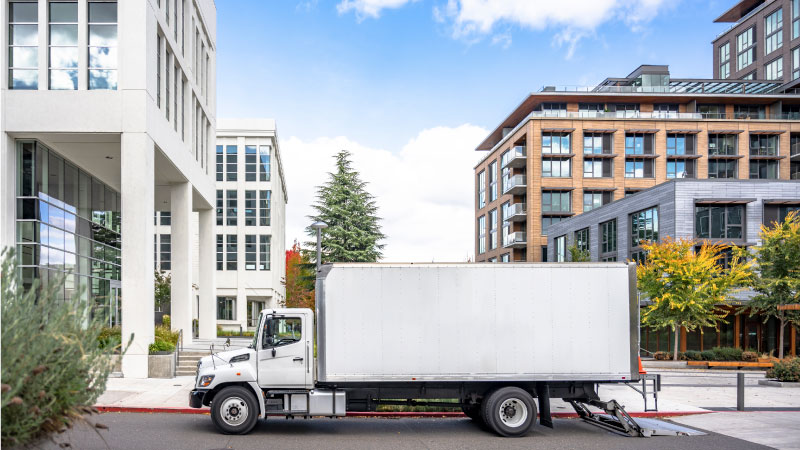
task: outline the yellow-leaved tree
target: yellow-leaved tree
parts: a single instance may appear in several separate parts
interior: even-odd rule
[[[647,252],[647,259],[637,267],[638,289],[651,303],[642,310],[642,324],[656,329],[669,328],[674,331],[674,360],[678,360],[679,329],[684,326],[689,332],[699,327],[715,326],[726,314],[718,307],[729,302],[730,295],[747,284],[752,275],[750,262],[742,260],[735,250],[727,268],[721,264],[722,252],[728,246],[703,244],[699,250],[694,250],[695,242],[690,240],[666,238],[663,242],[648,242],[641,245]]]

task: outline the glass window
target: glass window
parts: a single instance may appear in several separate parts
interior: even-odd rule
[[[709,134],[708,149],[710,155],[738,155],[737,139],[737,135],[733,134]]]
[[[616,261],[617,243],[617,232],[616,219],[614,219],[600,224],[600,233],[601,237],[600,242],[600,254],[602,261],[609,261],[608,257],[613,257]]]
[[[570,133],[566,132],[562,133],[554,133],[546,132],[542,134],[542,154],[567,154],[571,153],[570,138]]]
[[[749,164],[750,168],[750,179],[778,179],[779,161],[775,160],[750,160]]]
[[[224,267],[224,260],[223,262],[224,254],[224,240],[223,235],[219,234],[216,237],[216,271],[222,271]]]
[[[768,80],[781,80],[783,77],[783,56],[765,65],[765,78]]]
[[[734,117],[737,119],[766,119],[766,107],[763,105],[735,105],[734,110]]]
[[[217,296],[217,320],[235,320],[236,316],[236,306],[235,308],[236,301],[235,297],[227,297]]]
[[[566,218],[559,216],[550,216],[542,215],[542,233],[547,235],[547,229],[552,225],[560,222]]]
[[[226,225],[233,226],[237,226],[237,211],[238,207],[237,192],[236,190],[227,190],[226,193],[227,198],[226,219]]]
[[[259,270],[266,271],[271,270],[271,235],[260,235],[259,238]]]
[[[555,249],[555,262],[566,262],[566,235],[562,235],[554,239]]]
[[[543,158],[542,163],[542,177],[571,177],[571,160],[568,158]]]
[[[582,251],[589,252],[589,228],[584,228],[574,232],[574,243],[577,249]]]
[[[697,112],[700,113],[702,118],[707,119],[722,119],[726,118],[725,109],[725,105],[705,104],[697,104]]]
[[[750,156],[777,156],[779,147],[779,135],[766,135],[750,134]]]
[[[49,9],[49,89],[56,90],[77,90],[78,42],[78,9],[77,2],[49,2]]]
[[[226,175],[227,181],[237,181],[237,145],[226,145]]]
[[[697,238],[712,239],[743,239],[744,209],[744,205],[697,205],[695,209],[695,234]]]
[[[301,319],[296,317],[270,317],[265,324],[265,331],[263,334],[263,339],[262,348],[270,348],[288,345],[301,341],[302,338]]]
[[[477,181],[478,191],[478,209],[485,207],[486,203],[486,190],[485,175],[486,175],[485,170],[479,173]]]
[[[256,235],[245,235],[245,270],[256,270],[257,260]]]
[[[653,178],[653,159],[642,159],[631,158],[625,160],[625,178]]]
[[[36,2],[9,2],[9,89],[38,89],[38,6]]]
[[[800,38],[800,0],[791,0],[791,8],[792,30],[792,39]]]
[[[800,78],[800,47],[797,47],[791,50],[792,70],[792,80]]]
[[[643,241],[655,242],[659,241],[659,231],[658,208],[654,207],[639,211],[630,215],[631,231],[631,246],[630,244],[632,258],[640,262],[642,255],[640,252],[640,246]]]
[[[478,241],[477,245],[478,249],[478,253],[481,254],[485,253],[486,249],[486,215],[478,217]]]
[[[612,191],[584,191],[583,198],[583,212],[587,212],[594,209],[598,208],[612,201]]]
[[[165,115],[167,120],[170,121],[170,109],[171,101],[170,103],[171,93],[171,72],[170,68],[172,65],[170,62],[172,58],[172,55],[168,49],[166,52],[165,79]]]
[[[257,177],[257,169],[258,165],[257,160],[257,147],[254,145],[245,145],[245,181],[256,181]]]
[[[159,257],[161,270],[171,270],[171,234],[160,234],[160,253]]]
[[[667,160],[667,179],[684,178],[694,178],[694,168],[695,160]]]
[[[783,35],[782,30],[783,21],[782,14],[782,8],[780,8],[765,17],[765,55],[767,55],[781,47]]]
[[[720,79],[726,79],[730,77],[730,44],[731,43],[727,42],[719,47],[719,65],[720,69],[719,74]]]
[[[590,178],[613,177],[613,161],[610,159],[584,159],[584,166],[583,177]]]
[[[571,191],[542,191],[542,212],[564,212],[568,213],[571,212]]]
[[[489,249],[492,250],[496,249],[498,244],[497,239],[498,213],[496,208],[490,211],[488,216],[489,224]]]
[[[503,222],[502,227],[502,242],[504,243],[508,241],[508,237],[511,232],[511,223],[509,220],[512,214],[511,202],[507,202],[502,205],[502,218]]]
[[[709,159],[708,164],[709,171],[707,176],[710,178],[729,178],[733,179],[737,178],[737,160],[733,159],[732,160],[720,159]]]
[[[224,224],[223,216],[224,208],[223,190],[216,190],[216,225],[221,226]]]
[[[117,68],[118,64],[117,49],[117,2],[98,2],[90,1],[88,5],[89,21],[88,61],[89,75],[89,89],[117,89]],[[159,87],[160,85],[160,47],[161,39],[159,35],[159,69]],[[160,87],[159,89],[159,101],[160,99]],[[167,77],[166,83],[170,82]]]
[[[259,145],[260,166],[259,177],[259,181],[271,181],[271,173],[270,158],[271,146],[267,145]]]
[[[259,226],[270,226],[271,222],[271,190],[259,190]]]
[[[602,117],[605,112],[605,105],[601,103],[579,103],[579,117]]]
[[[510,262],[510,253],[506,253],[502,255],[501,254],[500,261],[503,262]]]
[[[224,169],[224,160],[223,145],[216,145],[216,181],[223,181]]]
[[[737,35],[737,70],[741,70],[749,66],[755,59],[755,42],[754,38],[755,36],[754,32],[755,28],[752,27],[747,30]]]
[[[506,192],[510,187],[511,171],[510,167],[506,167],[506,162],[510,155],[510,151],[505,151],[501,156],[501,184],[502,192]]]
[[[256,191],[252,190],[245,190],[245,226],[256,226]]]
[[[613,154],[612,143],[612,135],[607,133],[586,133],[583,138],[584,142],[583,151],[584,154]]]
[[[489,202],[494,201],[498,198],[497,181],[497,162],[495,161],[490,164],[488,169],[489,187]]]
[[[547,117],[566,117],[566,103],[542,103],[541,108],[543,115]]]
[[[667,137],[667,155],[690,155],[694,154],[694,135],[668,134]]]
[[[168,226],[171,225],[171,212],[169,211],[163,211],[159,213],[160,219],[160,225],[164,226]]]
[[[226,270],[237,270],[238,236],[236,235],[226,235]]]
[[[615,111],[615,116],[618,118],[635,118],[639,116],[639,104],[614,104],[609,106],[610,111]]]
[[[632,155],[653,154],[653,134],[648,134],[626,133],[625,142],[625,155]]]

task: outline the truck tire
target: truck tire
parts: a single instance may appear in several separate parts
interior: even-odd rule
[[[257,400],[253,394],[249,389],[239,386],[230,386],[223,389],[214,396],[211,406],[211,413],[212,421],[217,428],[222,432],[226,434],[245,434],[251,431],[258,421],[259,411]]]
[[[490,394],[482,404],[482,417],[487,426],[498,434],[505,437],[518,437],[526,435],[535,425],[537,413],[536,405],[531,395],[524,390],[516,387],[503,387]]]

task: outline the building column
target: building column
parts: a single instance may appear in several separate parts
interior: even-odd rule
[[[216,284],[215,280],[216,270],[216,256],[215,252],[216,244],[215,230],[216,218],[214,209],[199,210],[199,306],[198,313],[199,339],[216,339]]]
[[[192,201],[193,189],[189,181],[171,185],[171,296],[171,309],[170,313],[171,327],[173,331],[183,330],[183,344],[192,343],[192,272],[193,268],[192,247],[194,234],[192,230]]]
[[[154,340],[154,226],[153,222],[154,208],[154,142],[146,133],[122,133],[121,138],[121,220],[122,238],[122,346],[128,349],[122,359],[122,372],[125,377],[134,378],[148,378],[148,347]]]

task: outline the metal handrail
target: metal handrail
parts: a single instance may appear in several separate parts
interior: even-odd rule
[[[176,345],[176,352],[175,350],[176,356],[175,363],[173,366],[173,377],[177,377],[177,367],[179,364],[180,358],[180,354],[183,349],[183,328],[178,331],[178,345]]]

